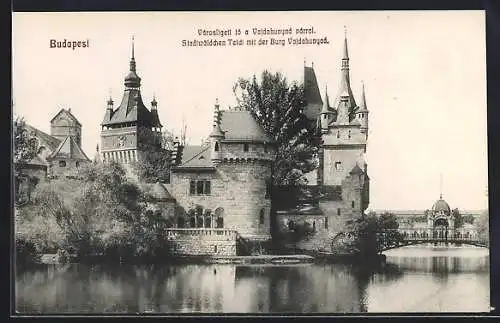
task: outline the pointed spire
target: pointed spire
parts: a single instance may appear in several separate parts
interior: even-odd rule
[[[110,96],[107,102],[107,108],[109,109],[113,109],[113,103],[114,103],[111,97],[112,96]]]
[[[100,164],[101,162],[101,160],[99,150],[99,144],[97,144],[96,147],[96,151],[93,162],[95,164]]]
[[[134,36],[132,36],[132,54],[131,56],[132,60],[135,60],[134,53]]]
[[[325,84],[325,92],[323,104],[322,113],[327,113],[330,109],[328,93],[327,84]]]
[[[151,105],[152,109],[156,109],[157,107],[157,103],[155,95],[155,93],[153,93],[153,98],[151,102]]]
[[[359,108],[358,112],[368,112],[367,106],[366,103],[365,86],[364,82],[362,82],[362,89],[361,100],[359,105],[360,109]]]
[[[134,43],[134,36],[132,36],[132,54],[130,62],[130,66],[128,75],[125,78],[125,86],[129,88],[139,88],[141,79],[136,73],[136,65],[134,49],[135,44]]]
[[[442,199],[442,194],[443,196],[442,192],[443,180],[442,174],[440,174],[440,199]]]
[[[216,98],[216,101],[214,107],[214,118],[213,129],[210,135],[210,137],[224,137],[224,133],[221,128],[220,126],[221,120],[221,113],[219,109],[219,105],[218,98]]]
[[[136,72],[135,53],[134,55],[134,36],[132,36],[132,51],[130,63],[130,71],[135,72]]]
[[[344,43],[343,54],[342,59],[347,60],[349,59],[348,53],[347,38],[347,28],[344,24]]]

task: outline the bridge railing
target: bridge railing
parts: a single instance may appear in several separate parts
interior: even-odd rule
[[[397,232],[401,235],[402,240],[407,241],[425,240],[434,241],[452,240],[459,241],[482,241],[485,239],[480,239],[477,232],[469,230],[452,229],[446,230],[418,229],[393,229],[389,230],[385,230],[378,233],[381,235],[387,235],[392,233]]]

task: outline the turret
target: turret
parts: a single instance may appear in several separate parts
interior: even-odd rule
[[[356,116],[358,119],[361,125],[361,132],[367,134],[368,130],[368,120],[369,122],[368,115],[369,111],[368,111],[366,103],[365,90],[364,82],[362,85],[362,93],[359,108],[356,112]]]
[[[212,132],[209,136],[210,140],[211,152],[211,158],[212,162],[216,163],[220,162],[222,157],[221,148],[221,140],[223,140],[225,136],[220,126],[221,120],[221,113],[219,109],[218,99],[217,98],[214,107],[214,120]]]
[[[323,102],[323,105],[320,118],[321,118],[320,122],[321,126],[321,131],[323,134],[328,133],[329,124],[333,119],[334,111],[330,108],[329,104],[329,100],[327,90],[327,86],[325,86],[325,98]]]

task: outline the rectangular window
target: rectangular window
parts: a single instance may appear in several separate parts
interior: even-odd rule
[[[355,206],[355,201],[351,201],[353,202],[351,204],[353,209]]]
[[[324,221],[324,225],[325,229],[328,229],[328,217],[325,217]]]
[[[339,215],[341,215],[341,210],[339,207],[337,210],[337,215],[341,216]]]
[[[205,184],[204,194],[209,195],[210,195],[211,191],[211,182],[207,180],[204,182]]]
[[[250,144],[246,143],[244,145],[244,151],[247,152],[249,151],[249,145]]]
[[[196,194],[198,195],[202,195],[204,190],[204,181],[197,181],[196,188]]]
[[[335,163],[335,168],[336,170],[340,170],[341,164],[342,163],[338,161],[336,162]]]
[[[190,183],[190,195],[210,195],[211,193],[211,181],[209,180],[191,180]]]
[[[196,194],[196,190],[195,189],[196,185],[196,181],[192,180],[190,182],[190,194],[192,195]]]

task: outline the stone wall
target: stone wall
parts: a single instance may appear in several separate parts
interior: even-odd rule
[[[172,173],[170,184],[165,185],[181,207],[186,212],[198,205],[204,209],[203,214],[208,210],[213,214],[218,212],[223,215],[223,228],[235,230],[243,237],[252,240],[270,240],[270,211],[271,201],[266,196],[266,179],[270,177],[270,168],[268,163],[259,161],[253,162],[245,161],[232,163],[226,162],[219,164],[214,172],[199,172],[195,170],[191,172],[176,172]],[[190,195],[190,180],[210,180],[211,184],[210,194],[204,195]],[[263,224],[261,220],[261,212],[263,216]],[[187,217],[185,222],[190,223]]]
[[[237,232],[232,230],[216,229],[170,229],[166,231],[168,241],[166,250],[167,249],[170,255],[185,255],[208,256],[236,256],[237,254],[236,242]]]
[[[56,159],[51,161],[51,166],[49,172],[49,176],[58,178],[71,177],[78,177],[80,168],[85,165],[88,161],[68,159]],[[60,166],[60,161],[65,161],[65,166]]]

